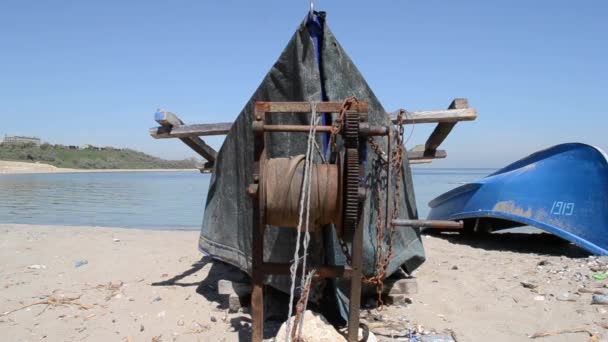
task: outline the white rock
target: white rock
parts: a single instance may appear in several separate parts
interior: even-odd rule
[[[47,268],[46,265],[38,264],[33,264],[35,265],[31,265],[26,268],[30,269],[45,269]]]
[[[545,300],[545,296],[539,295],[537,296],[536,297],[535,295],[534,300],[539,301],[543,301]]]
[[[332,325],[328,323],[324,317],[309,310],[304,312],[304,318],[302,324],[301,342],[341,342],[346,340]],[[287,332],[287,322],[284,322],[281,326],[277,335],[274,341],[277,342],[284,342],[286,339],[287,333],[291,334],[291,331]],[[290,317],[290,330],[292,329],[295,316]]]

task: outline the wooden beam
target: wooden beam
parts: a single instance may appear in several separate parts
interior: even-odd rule
[[[184,125],[184,122],[175,115],[174,113],[159,109],[155,114],[155,121],[159,123],[161,126],[165,126],[176,127]]]
[[[442,142],[446,139],[449,134],[456,124],[458,122],[440,122],[436,127],[427,140],[425,146],[425,155],[433,155]],[[468,100],[463,98],[459,98],[452,101],[448,109],[451,110],[456,110],[469,109]]]
[[[185,126],[182,120],[178,118],[176,114],[163,110],[158,110],[155,114],[155,120],[162,126],[160,127],[151,129],[152,136],[156,138],[152,132],[153,130],[157,132],[160,131],[171,133],[175,130]],[[217,157],[217,152],[210,146],[197,136],[189,136],[187,137],[179,137],[180,140],[204,158],[212,165]]]
[[[179,138],[203,136],[224,135],[228,133],[233,123],[225,122],[219,123],[186,125],[182,124],[176,127],[167,125],[162,125],[162,122],[171,124],[176,119],[180,121],[174,114],[175,118],[169,115],[159,118],[162,127],[151,128],[150,131],[151,136],[158,139],[171,138]],[[404,124],[435,123],[454,123],[460,121],[466,121],[475,120],[477,116],[477,111],[473,108],[451,108],[446,110],[424,111],[408,112],[404,120]],[[277,113],[310,112],[310,102],[256,102],[256,113]],[[317,112],[334,112],[338,111],[342,104],[341,102],[320,102],[317,106]],[[367,103],[360,101],[355,110],[363,112],[367,112]],[[396,113],[388,113],[395,124],[396,121]],[[466,101],[466,99],[458,99],[453,101]]]
[[[446,110],[423,111],[407,112],[404,119],[404,124],[436,123],[455,123],[461,121],[471,121],[477,119],[477,111],[473,108],[450,108]],[[393,123],[397,123],[397,111],[392,113],[388,113]],[[453,101],[465,100],[466,102],[466,99],[457,99]]]
[[[197,137],[192,137],[188,138],[181,138],[179,139],[209,162],[214,163],[217,157],[217,152],[212,147],[207,144],[201,139]]]
[[[425,154],[426,151],[413,150],[409,150],[411,151],[408,151],[408,159],[411,160],[435,159],[442,159],[447,157],[447,152],[444,150],[436,150],[434,154]]]
[[[412,164],[425,164],[432,163],[433,159],[420,159],[418,160],[410,160],[409,163]]]
[[[203,136],[224,135],[228,133],[232,125],[232,122],[228,123],[224,123],[202,124],[186,125],[173,128],[168,128],[165,126],[151,128],[150,131],[151,136],[158,139],[163,138],[178,138],[199,136]]]

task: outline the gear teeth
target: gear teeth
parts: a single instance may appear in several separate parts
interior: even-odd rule
[[[346,231],[354,231],[358,223],[359,197],[358,199],[359,179],[359,154],[358,150],[359,144],[359,115],[355,113],[347,113],[345,115],[345,120],[342,133],[346,150],[345,162],[346,166],[345,175],[345,192],[344,205],[343,228]]]
[[[346,148],[358,148],[359,132],[359,115],[355,113],[348,113],[348,111],[345,115],[345,122],[343,128],[343,132],[344,144]]]

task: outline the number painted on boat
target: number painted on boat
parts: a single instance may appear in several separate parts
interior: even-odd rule
[[[550,212],[551,214],[556,215],[569,216],[573,215],[575,205],[576,204],[572,202],[554,201]]]

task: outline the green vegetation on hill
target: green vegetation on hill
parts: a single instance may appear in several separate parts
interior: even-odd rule
[[[43,144],[39,147],[33,144],[9,145],[11,144],[0,144],[0,160],[11,161],[39,162],[63,168],[92,169],[152,169],[195,168],[197,163],[195,159],[175,160],[164,160],[144,153],[129,149],[102,148],[104,149],[94,148],[75,149],[76,147],[69,148],[68,146],[59,145]]]

